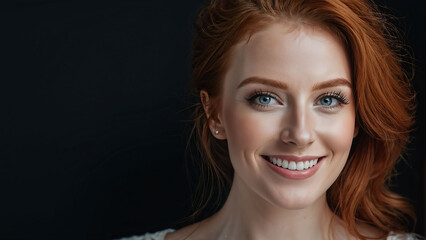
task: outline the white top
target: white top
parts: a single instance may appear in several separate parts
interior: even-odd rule
[[[167,229],[153,233],[147,233],[141,236],[134,236],[125,238],[117,239],[120,240],[164,240],[165,237],[167,233],[173,232],[176,230],[168,228],[170,229]]]
[[[173,232],[176,230],[168,228],[164,230],[153,233],[147,233],[141,236],[134,236],[126,238],[122,238],[118,240],[164,240],[164,239],[167,234],[168,233]],[[413,240],[424,239],[419,236],[415,234],[410,233],[404,234],[396,234],[390,233],[387,238],[387,240]]]

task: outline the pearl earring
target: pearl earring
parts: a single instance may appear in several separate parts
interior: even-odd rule
[[[220,133],[219,132],[216,128],[215,133],[216,135]]]

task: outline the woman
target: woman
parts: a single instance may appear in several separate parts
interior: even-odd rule
[[[198,193],[200,204],[194,216],[205,210],[209,201],[220,202],[219,192],[227,195],[225,203],[217,213],[201,221],[178,230],[169,229],[135,239],[329,239],[414,239],[414,235],[408,234],[410,222],[414,217],[411,206],[401,197],[391,192],[387,186],[392,170],[406,143],[412,122],[413,97],[397,53],[391,47],[395,44],[390,29],[373,4],[362,0],[214,0],[200,11],[196,25],[192,71],[194,89],[201,101],[194,111],[195,121],[194,129],[202,158],[196,159],[201,171]]]

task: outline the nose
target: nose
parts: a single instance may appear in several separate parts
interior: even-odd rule
[[[314,141],[314,123],[313,119],[309,116],[309,112],[303,109],[299,108],[294,108],[293,111],[288,112],[287,116],[284,119],[283,127],[280,138],[286,144],[295,146],[299,148],[303,148],[311,145]]]

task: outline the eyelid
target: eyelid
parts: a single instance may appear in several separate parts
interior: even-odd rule
[[[257,97],[264,95],[268,96],[276,100],[279,104],[283,104],[283,101],[274,93],[270,91],[256,90],[250,95],[245,99],[250,102]]]
[[[283,103],[279,97],[277,95],[270,91],[256,90],[250,95],[246,99],[247,101],[251,106],[252,107],[259,111],[267,111],[279,106],[279,105],[283,105]],[[257,102],[256,99],[260,97],[261,96],[267,96],[272,98],[277,102],[274,104],[262,104]]]
[[[318,102],[321,98],[328,97],[332,97],[336,99],[342,104],[349,104],[349,102],[346,96],[340,91],[330,91],[332,92],[327,92],[319,96],[315,102]]]
[[[333,92],[328,92],[323,94],[319,96],[315,102],[315,103],[321,111],[331,113],[335,113],[339,111],[343,106],[344,105],[349,104],[349,102],[345,94],[341,93],[343,92],[331,91]],[[324,98],[328,98],[326,97],[332,98],[337,101],[337,103],[329,106],[320,104],[318,102],[322,100]]]

